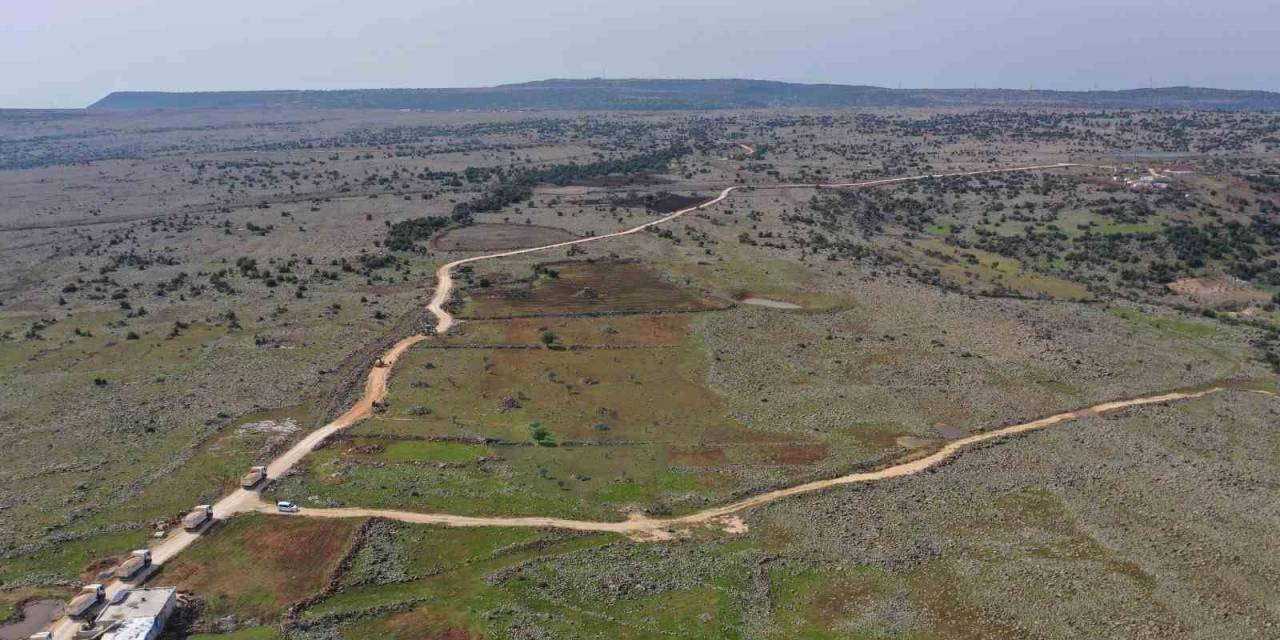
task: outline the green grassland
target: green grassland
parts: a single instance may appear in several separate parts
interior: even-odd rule
[[[982,611],[964,603],[958,588],[939,585],[928,577],[951,573],[943,563],[932,562],[904,574],[869,566],[833,567],[787,555],[778,541],[756,534],[724,542],[680,542],[663,545],[634,545],[603,536],[563,536],[534,531],[513,532],[465,531],[396,524],[395,545],[409,558],[440,557],[424,563],[415,559],[408,578],[383,584],[353,584],[307,608],[302,615],[311,627],[333,628],[344,638],[507,637],[516,630],[535,628],[555,636],[587,639],[672,637],[709,639],[762,637],[775,638],[949,638],[994,631],[990,637],[1009,637],[997,623],[982,620]],[[885,606],[910,612],[896,619]]]
[[[1206,337],[1215,335],[1219,330],[1214,323],[1207,321],[1196,321],[1177,317],[1168,313],[1158,314],[1145,313],[1136,309],[1122,307],[1118,307],[1111,310],[1118,316],[1132,322],[1161,330],[1175,335],[1191,337]]]
[[[410,350],[396,365],[383,413],[350,429],[349,435],[307,458],[306,473],[283,480],[274,490],[279,497],[358,506],[386,506],[466,514],[557,515],[613,519],[628,508],[688,509],[717,500],[752,483],[777,481],[805,473],[810,464],[826,457],[826,448],[804,438],[746,427],[726,411],[718,395],[705,387],[706,367],[701,350],[688,343],[662,348],[575,350],[571,335],[587,335],[587,319],[557,325],[566,329],[554,348],[513,349],[440,349],[426,342]]]
[[[1019,260],[972,248],[963,249],[946,244],[936,239],[921,239],[910,244],[894,243],[891,250],[902,254],[914,265],[937,269],[945,282],[971,290],[989,291],[1006,290],[1022,296],[1042,296],[1056,299],[1081,300],[1091,298],[1088,289],[1072,281],[1028,269]]]
[[[598,587],[583,575],[578,564],[598,551],[617,548],[616,539],[606,536],[567,536],[534,531],[494,532],[483,530],[458,531],[428,527],[399,525],[398,543],[411,550],[409,558],[432,553],[443,560],[416,567],[424,576],[397,583],[349,587],[305,610],[304,616],[318,624],[397,603],[409,604],[388,615],[377,615],[339,626],[343,638],[387,637],[414,638],[425,635],[447,637],[489,637],[506,635],[505,630],[537,620],[548,632],[564,637],[595,638],[613,637],[640,638],[667,635],[697,638],[740,637],[740,612],[736,612],[725,590],[740,590],[741,578],[714,577],[702,571],[702,577],[687,586],[650,595],[621,593],[601,602]],[[571,559],[571,567],[563,570],[545,561],[559,557]],[[643,550],[617,549],[630,556]]]
[[[283,637],[280,630],[274,627],[249,627],[226,633],[196,634],[189,636],[189,640],[279,640]]]

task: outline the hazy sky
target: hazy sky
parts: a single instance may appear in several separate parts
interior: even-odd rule
[[[114,90],[174,90],[478,86],[556,77],[732,77],[913,87],[988,87],[1077,89],[1183,85],[1280,90],[1280,7],[1272,0],[566,0],[0,0],[0,107],[81,107]]]

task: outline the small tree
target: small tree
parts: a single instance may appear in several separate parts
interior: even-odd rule
[[[529,424],[530,434],[535,443],[541,446],[553,446],[550,432],[539,422],[533,422]]]

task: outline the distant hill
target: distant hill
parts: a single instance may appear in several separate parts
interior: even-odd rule
[[[296,107],[317,108],[452,110],[568,109],[625,110],[716,109],[782,107],[941,107],[950,106],[1168,109],[1280,110],[1280,93],[1185,87],[1176,87],[1111,91],[1064,91],[988,89],[892,89],[870,86],[792,83],[754,80],[586,79],[557,79],[482,88],[228,91],[224,92],[113,92],[89,107],[93,109],[199,109]]]

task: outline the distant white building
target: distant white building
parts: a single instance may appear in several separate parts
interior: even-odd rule
[[[96,626],[106,630],[100,640],[152,640],[159,637],[168,618],[176,606],[176,589],[172,587],[130,590],[123,599],[104,608],[96,620]]]

